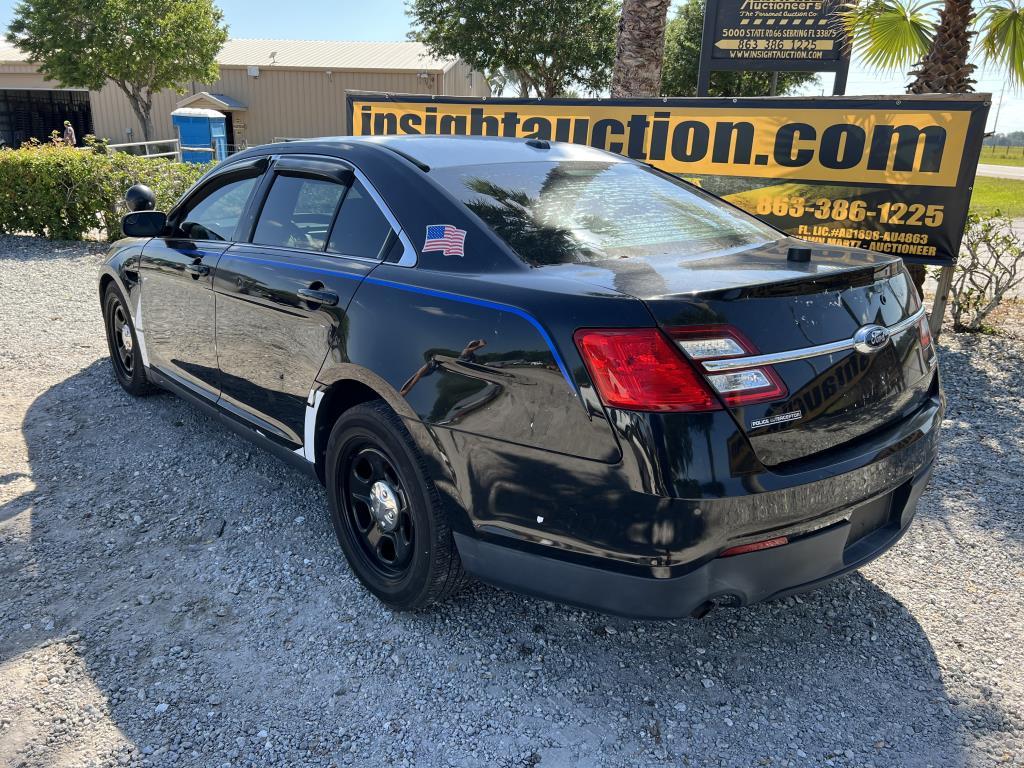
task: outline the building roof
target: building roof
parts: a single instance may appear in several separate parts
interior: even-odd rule
[[[256,66],[270,68],[407,71],[421,71],[442,72],[454,65],[455,59],[436,58],[428,54],[425,46],[418,42],[375,42],[260,39],[236,39],[227,40],[217,57],[217,62],[222,66]],[[20,49],[6,42],[0,42],[0,62],[25,62],[27,57]]]
[[[26,61],[26,56],[19,48],[1,39],[0,40],[0,62],[22,62]]]
[[[454,64],[454,60],[436,58],[429,55],[424,44],[417,42],[366,42],[257,39],[229,39],[218,55],[218,63],[223,66],[251,66],[287,68],[444,71]]]
[[[200,105],[204,108],[226,111],[243,111],[248,108],[243,102],[224,94],[201,91],[177,101],[176,107],[185,108]]]

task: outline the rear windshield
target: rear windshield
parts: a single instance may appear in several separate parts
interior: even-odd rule
[[[683,183],[633,163],[568,161],[489,164],[442,168],[431,171],[431,176],[486,222],[524,260],[534,266],[660,255],[697,256],[721,250],[755,246],[782,237],[775,230],[710,196],[704,194]]]

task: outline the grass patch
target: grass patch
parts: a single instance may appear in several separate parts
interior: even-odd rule
[[[1024,181],[979,176],[975,180],[970,206],[971,210],[981,213],[992,213],[996,210],[1000,210],[1004,215],[1013,218],[1024,217]]]
[[[1020,147],[999,147],[983,146],[982,149],[979,162],[986,164],[1015,166],[1020,167],[1024,166],[1024,146]]]

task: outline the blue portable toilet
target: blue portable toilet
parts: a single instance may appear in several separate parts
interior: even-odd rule
[[[206,163],[212,159],[220,161],[227,157],[226,120],[223,114],[215,110],[203,108],[183,107],[174,110],[171,114],[172,124],[177,132],[182,153],[182,159],[186,162]]]

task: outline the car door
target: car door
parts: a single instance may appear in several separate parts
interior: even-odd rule
[[[149,365],[163,375],[201,395],[216,400],[220,390],[215,340],[215,305],[211,282],[219,259],[235,239],[238,227],[268,163],[268,158],[229,167],[212,177],[195,190],[169,214],[168,236],[154,238],[145,245],[141,258],[142,300],[136,322],[144,329]]]
[[[275,161],[247,242],[235,244],[222,255],[215,278],[217,344],[221,387],[221,406],[249,421],[260,432],[293,450],[303,445],[306,401],[322,364],[331,348],[344,350],[347,340],[346,309],[361,280],[377,265],[381,254],[394,235],[388,221],[376,206],[368,210],[365,201],[373,202],[351,168],[338,160],[305,156],[284,156]],[[343,235],[354,227],[361,233],[357,239]]]

